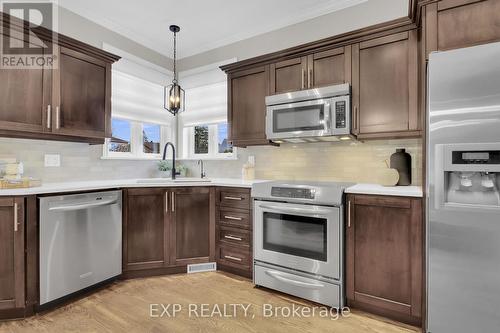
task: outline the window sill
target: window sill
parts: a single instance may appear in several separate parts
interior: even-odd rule
[[[100,160],[134,160],[151,161],[155,161],[163,159],[159,156],[146,157],[132,156],[101,156]]]
[[[200,160],[207,161],[225,161],[223,160],[232,161],[238,160],[238,158],[237,156],[234,156],[230,157],[193,157],[183,158],[179,158],[176,160],[183,161],[196,161]]]

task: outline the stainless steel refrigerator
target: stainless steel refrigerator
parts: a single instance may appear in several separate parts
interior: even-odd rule
[[[484,45],[430,54],[428,71],[427,166],[427,331],[432,333],[463,332],[500,332],[500,97],[500,42]]]

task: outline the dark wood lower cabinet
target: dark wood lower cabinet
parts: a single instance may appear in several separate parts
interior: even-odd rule
[[[124,191],[123,238],[123,271],[134,270],[160,268],[169,265],[169,229],[168,216],[166,215],[168,190],[160,188],[137,188]]]
[[[0,318],[7,316],[20,317],[24,312],[26,295],[25,272],[25,206],[23,197],[1,197],[0,200]]]
[[[216,212],[217,219],[215,231],[216,235],[216,258],[218,269],[250,278],[252,277],[253,268],[252,207],[251,203],[250,190],[245,188],[237,188],[221,187],[216,190],[217,205]]]
[[[24,273],[25,269],[24,262],[24,198],[19,198],[0,198],[0,310],[4,309],[23,308],[25,304],[25,277]]]
[[[170,262],[174,265],[183,265],[214,261],[215,253],[215,189],[207,187],[191,187],[185,188],[174,189],[170,192],[171,208],[171,225],[170,240],[171,244],[170,253]]]
[[[405,322],[420,325],[422,319],[424,261],[422,203],[420,198],[397,197],[362,195],[349,195],[347,200],[346,245],[346,294],[349,305]]]
[[[132,188],[124,191],[123,250],[123,268],[125,276],[139,276],[132,271],[148,271],[153,275],[171,272],[179,272],[179,270],[171,270],[176,267],[185,267],[189,264],[202,263],[215,260],[215,189],[210,187],[181,187],[179,188]]]

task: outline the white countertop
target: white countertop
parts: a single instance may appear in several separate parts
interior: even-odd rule
[[[177,187],[200,186],[223,186],[234,187],[251,188],[252,184],[256,182],[261,182],[265,180],[253,180],[249,181],[240,179],[210,179],[210,182],[196,181],[182,182],[180,177],[178,182],[172,182],[167,179],[161,179],[156,183],[149,183],[138,182],[139,179],[102,180],[78,181],[54,183],[44,183],[39,187],[16,189],[0,189],[0,196],[20,196],[42,194],[68,192],[86,191],[91,190],[100,190],[118,188],[143,187]]]
[[[234,187],[251,188],[253,183],[266,181],[264,180],[253,180],[249,181],[240,179],[221,178],[213,179],[209,182],[192,181],[186,182],[182,182],[180,177],[179,182],[172,182],[167,179],[159,179],[159,181],[154,183],[149,182],[147,183],[141,182],[137,179],[101,180],[80,181],[53,183],[45,183],[38,187],[18,189],[0,189],[0,196],[19,196],[56,193],[111,189],[116,188],[145,187],[177,187],[200,186],[221,186]],[[376,184],[356,184],[346,189],[345,193],[360,194],[366,194],[396,196],[419,197],[423,197],[422,188],[417,186],[384,186]]]
[[[377,184],[356,184],[346,189],[345,193],[358,194],[365,194],[380,195],[395,196],[418,197],[422,197],[423,195],[422,188],[418,186],[385,186]]]

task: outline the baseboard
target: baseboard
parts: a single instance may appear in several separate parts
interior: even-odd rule
[[[167,267],[139,270],[134,270],[124,271],[121,276],[121,279],[129,279],[147,277],[164,275],[184,273],[187,273],[187,265],[182,265],[184,266]]]
[[[218,270],[230,273],[241,276],[247,278],[251,279],[253,278],[253,274],[252,271],[244,270],[236,268],[229,266],[224,265],[219,263],[217,263],[217,270]]]
[[[353,309],[357,309],[380,316],[414,326],[422,327],[422,318],[416,317],[385,309],[378,307],[374,307],[373,305],[364,303],[359,301],[347,300],[347,305]]]

